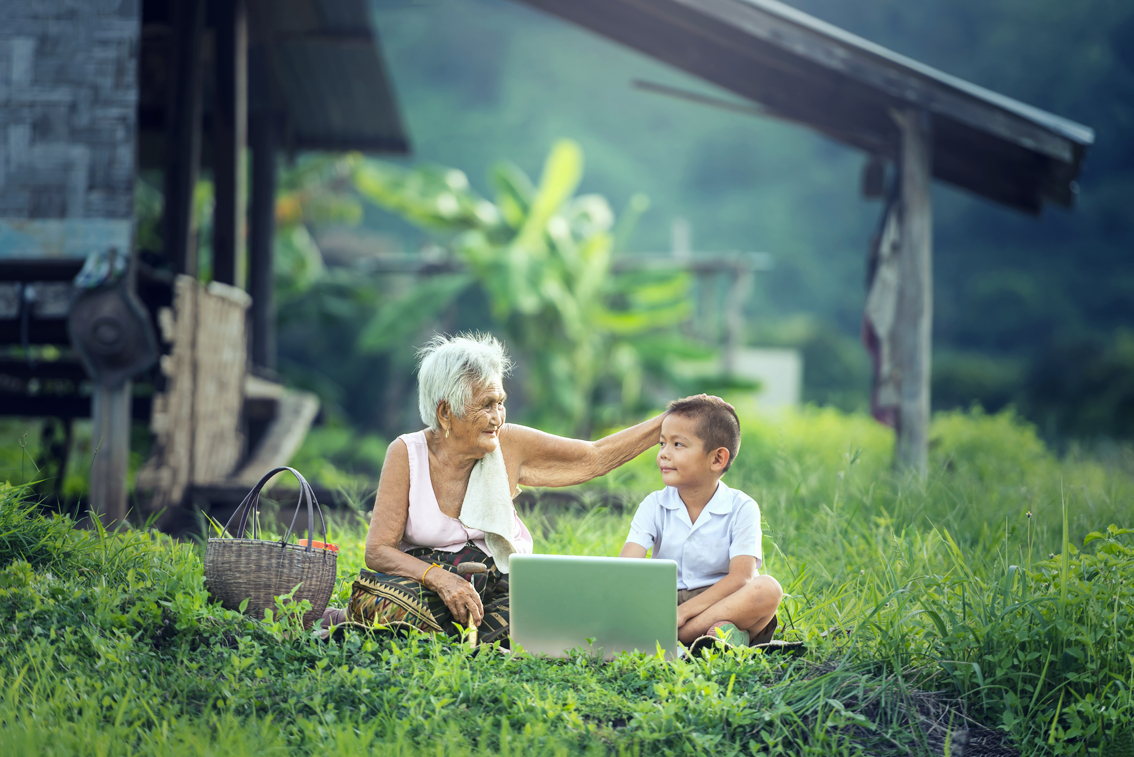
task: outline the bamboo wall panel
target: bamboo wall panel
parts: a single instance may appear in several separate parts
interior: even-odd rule
[[[152,491],[151,509],[180,505],[190,484],[215,483],[232,475],[243,454],[245,441],[241,421],[247,360],[246,312],[252,300],[240,289],[215,282],[204,288],[189,276],[176,277],[174,308],[158,314],[164,341],[172,344],[171,353],[162,358],[161,369],[167,380],[166,391],[154,397],[151,427],[155,436],[154,453],[137,475],[136,487]]]

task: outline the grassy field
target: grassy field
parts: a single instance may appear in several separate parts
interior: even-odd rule
[[[757,498],[764,514],[766,568],[787,590],[781,615],[786,638],[806,641],[808,652],[798,659],[743,649],[694,661],[667,662],[647,656],[626,656],[605,664],[583,654],[553,663],[491,649],[478,654],[435,637],[352,636],[330,644],[297,633],[289,613],[262,624],[210,605],[203,587],[200,544],[176,544],[149,532],[105,535],[41,516],[19,486],[0,490],[0,739],[6,753],[46,755],[255,754],[768,754],[949,754],[967,741],[966,754],[1129,754],[1134,752],[1134,539],[1123,528],[1133,527],[1134,455],[1129,448],[1055,458],[1026,426],[1010,415],[952,414],[935,418],[928,481],[894,475],[888,470],[891,436],[867,417],[811,410],[772,421],[743,417],[744,443],[727,481]],[[525,515],[542,553],[616,554],[633,512],[538,507]],[[659,486],[651,452],[590,487],[637,498]],[[331,536],[342,546],[337,601],[343,603],[363,554],[362,512]]]

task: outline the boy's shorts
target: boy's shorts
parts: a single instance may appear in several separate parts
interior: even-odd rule
[[[754,636],[749,643],[751,647],[760,644],[765,644],[771,641],[775,631],[778,626],[778,617],[774,615],[762,631]],[[694,598],[710,588],[712,586],[708,586],[695,589],[678,590],[677,599],[678,606]]]

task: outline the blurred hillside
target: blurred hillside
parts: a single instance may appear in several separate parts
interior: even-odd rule
[[[805,353],[805,398],[852,408],[866,404],[867,360],[857,343],[867,245],[881,207],[858,194],[864,157],[798,128],[633,89],[634,79],[660,83],[732,100],[736,98],[568,24],[507,0],[442,0],[423,6],[399,0],[372,0],[373,13],[413,143],[412,161],[459,167],[480,188],[489,166],[506,157],[534,176],[555,139],[568,136],[582,145],[588,163],[580,191],[605,194],[617,210],[639,191],[652,201],[629,244],[632,251],[666,251],[674,218],[689,219],[694,251],[761,250],[776,256],[776,269],[760,275],[748,307],[751,343],[796,345]],[[1093,127],[1097,133],[1073,211],[1050,210],[1040,219],[1023,216],[939,184],[935,188],[935,410],[978,402],[991,411],[1012,403],[1050,438],[1134,435],[1134,217],[1128,207],[1134,194],[1134,6],[1112,0],[1057,3],[1047,0],[929,0],[915,4],[886,0],[794,0],[799,9],[949,73]],[[417,250],[429,242],[422,231],[374,207],[366,207],[363,227],[394,248]]]

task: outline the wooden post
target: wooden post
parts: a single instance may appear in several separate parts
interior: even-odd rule
[[[731,374],[735,371],[737,354],[741,346],[744,326],[743,306],[748,293],[753,289],[753,268],[738,262],[737,269],[733,272],[734,276],[730,283],[726,303],[726,336],[724,357],[722,364],[725,373]]]
[[[165,122],[165,148],[163,238],[164,252],[177,272],[192,276],[197,276],[196,238],[193,214],[193,197],[199,169],[201,144],[202,94],[201,51],[205,17],[204,0],[173,0],[172,70]]]
[[[276,176],[276,132],[272,114],[268,112],[254,114],[250,122],[251,169],[252,177],[250,208],[249,251],[249,292],[252,298],[251,313],[251,355],[253,365],[274,370],[276,363],[275,316],[273,290],[273,251],[275,212]]]
[[[894,330],[894,364],[900,380],[899,412],[895,452],[895,466],[902,469],[912,469],[924,476],[927,471],[927,437],[930,418],[930,397],[932,314],[932,215],[930,191],[931,167],[931,126],[928,113],[913,108],[894,114],[901,136],[900,161],[900,225],[899,285]]]
[[[244,0],[214,0],[212,7],[216,28],[215,99],[213,113],[215,207],[213,233],[213,280],[236,287],[240,276],[240,264],[244,233],[244,179],[242,156],[246,142],[247,122],[247,12]]]
[[[90,474],[90,507],[92,519],[98,516],[107,528],[125,521],[127,509],[127,495],[126,486],[128,470],[131,414],[132,381],[127,380],[120,386],[112,387],[96,382],[93,390],[92,407],[92,445],[95,451]]]

